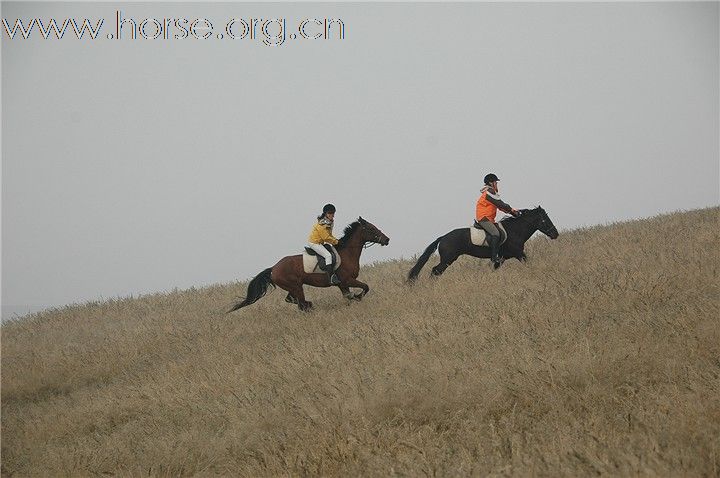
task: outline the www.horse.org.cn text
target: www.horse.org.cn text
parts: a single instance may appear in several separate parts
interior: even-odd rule
[[[343,40],[345,36],[345,23],[339,18],[307,18],[295,21],[289,21],[285,18],[234,18],[224,22],[221,26],[207,18],[188,19],[183,17],[158,19],[154,18],[135,19],[118,10],[113,21],[67,18],[59,20],[52,18],[2,19],[5,38],[12,40],[28,40],[34,38],[45,40],[58,40],[69,38],[80,40],[177,40],[188,39],[207,40],[211,39],[256,41],[267,46],[281,46],[289,40]],[[291,24],[296,28],[288,28]]]

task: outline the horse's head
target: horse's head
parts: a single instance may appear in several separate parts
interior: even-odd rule
[[[537,208],[523,212],[523,216],[528,220],[532,220],[536,228],[543,233],[552,239],[556,239],[559,235],[559,233],[544,209],[540,205]]]
[[[389,238],[381,231],[375,226],[361,217],[359,217],[358,220],[360,226],[362,237],[363,242],[377,243],[383,246],[389,245]]]

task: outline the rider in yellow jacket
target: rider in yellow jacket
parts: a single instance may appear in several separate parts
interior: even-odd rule
[[[331,285],[336,285],[341,282],[338,277],[334,272],[334,265],[335,261],[333,255],[322,245],[326,243],[334,245],[338,244],[339,240],[333,236],[332,231],[336,209],[334,205],[330,204],[326,204],[323,208],[322,214],[318,216],[316,224],[313,226],[308,239],[308,246],[325,259],[325,271],[328,275],[329,279]]]

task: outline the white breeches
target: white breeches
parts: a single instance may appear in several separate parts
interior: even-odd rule
[[[331,264],[332,260],[332,254],[323,246],[324,245],[311,243],[307,245],[320,255],[324,257],[326,262],[326,264]]]

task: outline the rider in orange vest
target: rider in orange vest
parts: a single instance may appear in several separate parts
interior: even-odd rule
[[[495,174],[491,173],[485,176],[484,181],[485,185],[477,202],[476,207],[476,216],[475,227],[484,229],[487,234],[487,241],[491,250],[491,259],[493,263],[498,264],[501,262],[499,255],[500,232],[495,223],[496,214],[498,209],[514,216],[518,214],[518,211],[500,199],[498,191],[498,183],[499,179]]]

